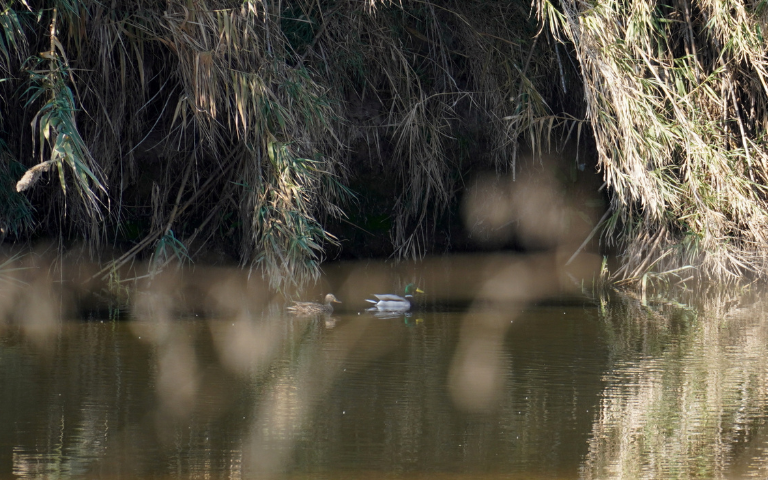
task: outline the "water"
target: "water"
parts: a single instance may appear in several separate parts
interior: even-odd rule
[[[80,477],[85,478],[388,478],[421,479],[626,478],[763,478],[768,472],[766,417],[768,410],[768,329],[761,300],[746,306],[726,300],[697,308],[648,304],[626,297],[595,299],[573,296],[534,301],[449,303],[427,296],[426,310],[384,319],[360,312],[362,304],[349,300],[331,317],[295,318],[284,314],[281,306],[256,309],[240,305],[216,316],[162,309],[162,302],[124,322],[104,318],[46,323],[46,330],[17,319],[0,327],[0,478]]]

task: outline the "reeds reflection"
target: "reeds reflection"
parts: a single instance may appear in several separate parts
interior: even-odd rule
[[[768,309],[763,299],[747,307],[729,310],[734,302],[723,295],[715,295],[700,309],[669,308],[656,312],[625,296],[606,303],[602,318],[612,355],[610,366],[603,378],[605,384],[589,445],[589,453],[582,469],[582,478],[765,478],[768,473],[768,458],[765,454],[765,410],[768,403],[768,324],[764,321]]]

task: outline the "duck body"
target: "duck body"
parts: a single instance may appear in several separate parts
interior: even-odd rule
[[[287,307],[287,310],[292,313],[298,315],[305,315],[328,314],[333,313],[333,308],[332,303],[343,303],[330,293],[325,296],[324,303],[322,304],[315,302],[294,302],[294,305]]]
[[[413,284],[408,284],[405,289],[405,297],[393,294],[374,294],[377,300],[366,299],[367,302],[374,304],[375,305],[367,310],[371,311],[394,312],[404,312],[410,310],[411,306],[412,292],[419,293],[425,293]]]
[[[375,306],[370,309],[373,310],[396,312],[409,310],[411,306],[410,299],[413,295],[408,295],[404,297],[392,294],[374,294],[377,300],[366,299],[366,301],[374,304]]]

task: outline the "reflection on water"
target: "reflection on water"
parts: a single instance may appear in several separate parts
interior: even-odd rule
[[[5,313],[0,325],[0,478],[87,477],[341,478],[762,478],[768,475],[765,425],[768,408],[768,337],[763,300],[752,298],[750,305],[716,297],[697,309],[676,305],[647,306],[621,295],[602,302],[574,296],[573,282],[551,266],[552,257],[520,259],[495,256],[421,265],[413,270],[393,272],[379,266],[332,267],[312,299],[333,290],[346,308],[329,316],[297,318],[285,314],[286,301],[273,296],[257,281],[209,270],[202,277],[158,278],[135,294],[130,321],[109,321],[96,315],[88,321],[63,321],[55,312],[66,312],[67,293],[46,282],[42,293],[4,290],[0,304]],[[415,280],[427,292],[408,315],[375,316],[364,312],[365,298],[381,284],[401,285]],[[571,294],[552,300],[552,290]]]
[[[3,331],[0,375],[4,390],[0,412],[3,424],[15,426],[0,432],[0,443],[10,450],[2,455],[2,472],[25,477],[72,475],[164,475],[234,477],[280,472],[291,476],[390,473],[415,476],[430,472],[490,479],[516,472],[523,476],[565,475],[576,470],[586,450],[587,435],[599,388],[602,355],[595,356],[597,324],[593,309],[550,307],[518,313],[506,339],[494,353],[501,365],[501,393],[487,412],[470,414],[455,407],[446,381],[462,325],[488,321],[481,315],[424,313],[417,322],[407,318],[383,320],[371,316],[343,315],[330,331],[322,319],[308,320],[280,317],[259,320],[276,327],[280,344],[269,365],[234,374],[220,358],[215,344],[240,328],[235,322],[216,320],[182,320],[171,328],[110,322],[73,323],[61,326],[53,351],[41,354],[10,327]],[[189,366],[168,365],[168,355],[179,355]],[[170,394],[160,389],[164,377],[174,377]],[[158,339],[160,329],[166,330],[160,343],[146,343],[147,338]],[[184,405],[177,411],[165,404],[172,399]],[[496,313],[499,320],[511,317]]]
[[[0,473],[28,477],[72,475],[111,476],[205,476],[241,478],[271,476],[326,478],[397,475],[414,478],[427,474],[467,478],[570,476],[586,453],[586,442],[606,351],[598,343],[596,309],[588,305],[455,312],[423,311],[387,318],[355,312],[311,319],[233,309],[228,319],[169,318],[160,310],[162,302],[141,307],[156,313],[127,322],[60,322],[47,349],[38,347],[14,324],[0,330],[0,381],[7,387],[0,398],[2,422],[15,428],[1,431]],[[468,343],[467,331],[500,333],[494,341],[485,333],[476,336],[488,342],[482,359],[492,361],[497,393],[479,409],[457,406],[451,372],[460,362],[456,353]]]
[[[635,302],[613,302],[602,318],[612,352],[610,367],[604,375],[605,388],[601,396],[600,413],[595,420],[587,458],[582,469],[582,478],[766,478],[768,471],[765,422],[768,403],[768,325],[765,321],[766,309],[762,301],[728,312],[714,301],[700,312],[688,310],[658,314],[641,309]]]

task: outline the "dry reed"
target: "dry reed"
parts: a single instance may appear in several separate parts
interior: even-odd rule
[[[604,234],[609,243],[615,242],[623,254],[623,264],[614,274],[614,279],[640,281],[646,273],[679,272],[680,268],[696,266],[696,276],[723,281],[738,281],[746,272],[765,276],[767,247],[765,233],[768,223],[765,182],[768,178],[768,153],[762,133],[768,123],[766,75],[768,52],[762,38],[766,17],[760,6],[746,2],[711,0],[662,4],[647,1],[582,3],[566,0],[556,3],[545,0],[536,2],[537,12],[553,34],[574,47],[584,83],[584,96],[604,178],[610,191],[612,214]]]

